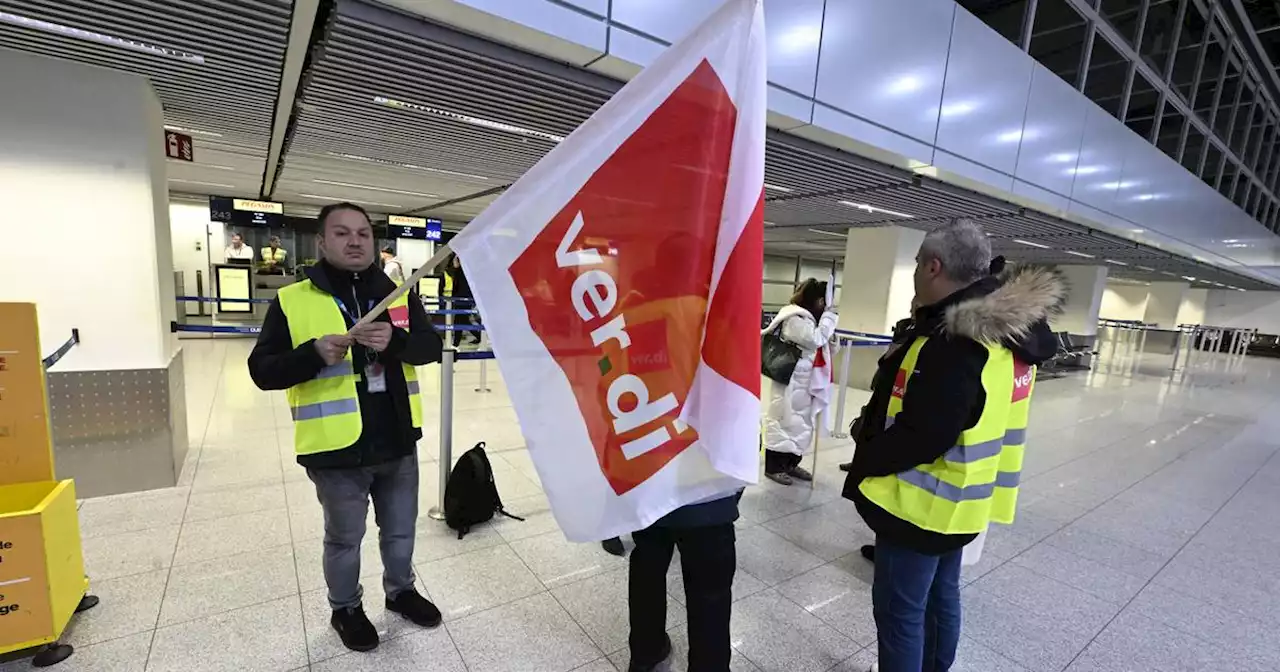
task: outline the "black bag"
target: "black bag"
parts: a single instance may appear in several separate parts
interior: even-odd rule
[[[782,322],[778,327],[762,336],[762,374],[774,381],[785,385],[789,383],[793,373],[802,355],[800,347],[784,340],[781,336]]]
[[[452,470],[445,490],[444,505],[446,522],[450,528],[458,531],[458,538],[462,539],[475,525],[489,521],[497,513],[519,521],[525,520],[505,511],[497,490],[490,462],[484,449],[485,445],[482,441],[464,454]]]

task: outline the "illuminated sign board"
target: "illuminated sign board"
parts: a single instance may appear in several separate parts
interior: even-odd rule
[[[442,230],[442,223],[440,219],[390,215],[388,219],[388,227],[391,234],[398,238],[438,241],[441,240]]]

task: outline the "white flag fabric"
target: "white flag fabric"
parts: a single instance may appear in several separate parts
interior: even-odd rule
[[[644,528],[678,507],[730,493],[757,480],[766,85],[765,38],[761,0],[729,0],[697,29],[665,52],[536,165],[451,241],[465,268],[535,466],[561,528],[571,541],[593,541]]]

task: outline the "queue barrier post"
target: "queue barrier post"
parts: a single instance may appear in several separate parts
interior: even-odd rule
[[[453,405],[453,395],[454,367],[456,352],[446,348],[442,354],[440,384],[439,452],[439,490],[436,505],[428,511],[428,516],[435,520],[445,521],[445,512],[444,497],[452,467]]]

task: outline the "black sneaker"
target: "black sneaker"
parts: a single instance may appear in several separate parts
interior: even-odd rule
[[[860,554],[867,560],[874,563],[875,557],[875,546],[868,544],[860,547]]]
[[[620,538],[616,537],[602,541],[602,546],[603,550],[612,555],[621,557],[625,555],[625,548]]]
[[[386,610],[399,614],[419,626],[429,628],[438,626],[442,621],[442,616],[437,607],[414,590],[410,589],[399,594],[393,599],[386,599]]]
[[[379,636],[376,629],[369,620],[360,606],[334,610],[331,619],[331,625],[338,634],[344,645],[352,651],[365,652],[375,649],[379,644]]]
[[[631,661],[628,667],[628,672],[653,672],[659,668],[672,655],[672,645],[669,636],[664,638],[664,645],[660,656],[654,662],[648,663],[639,663],[634,660]]]

